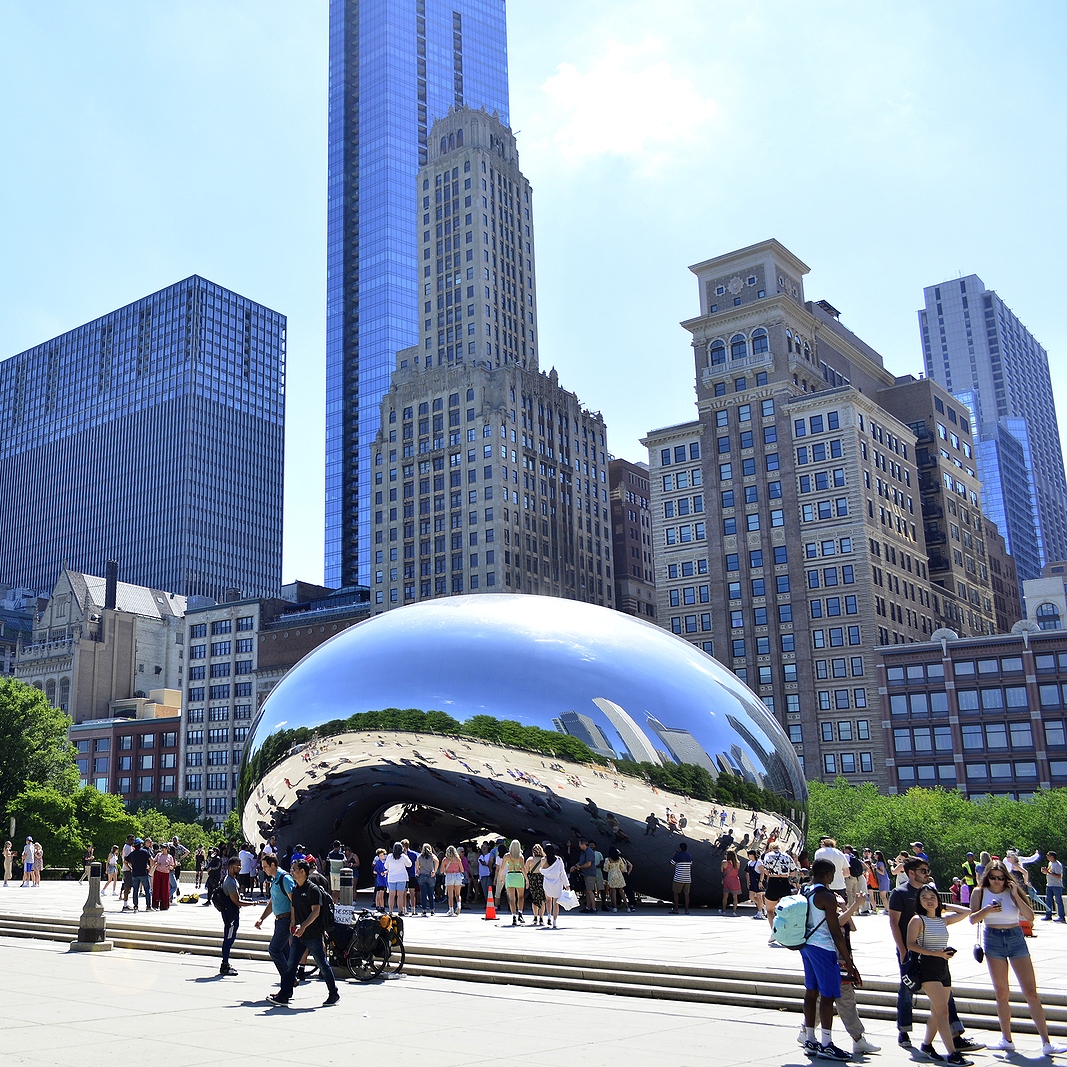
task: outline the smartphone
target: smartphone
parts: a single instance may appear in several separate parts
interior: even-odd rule
[[[949,946],[945,951],[951,956],[956,955],[956,948]]]

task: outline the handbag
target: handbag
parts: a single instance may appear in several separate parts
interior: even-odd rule
[[[578,898],[575,892],[569,888],[565,888],[561,893],[558,901],[560,907],[567,911],[571,910],[578,906],[579,902]]]
[[[973,947],[973,955],[976,962],[980,963],[984,962],[985,956],[984,948],[982,944],[981,935],[981,929],[982,923],[976,924],[976,941]]]
[[[906,954],[901,966],[901,984],[911,991],[916,992],[921,989],[920,970],[921,972],[922,959],[921,955],[910,950]]]

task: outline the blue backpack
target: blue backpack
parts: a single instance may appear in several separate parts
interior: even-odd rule
[[[812,930],[808,930],[808,916],[809,894],[803,890],[781,899],[777,904],[773,926],[773,936],[778,943],[789,949],[798,950],[806,944],[814,932],[825,923],[825,916]],[[809,891],[813,894],[818,887],[812,886]]]

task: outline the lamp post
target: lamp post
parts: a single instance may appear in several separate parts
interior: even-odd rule
[[[110,951],[113,947],[113,943],[106,939],[106,923],[105,914],[100,895],[100,886],[102,867],[101,862],[93,862],[90,867],[89,890],[79,924],[78,939],[71,943],[70,950],[78,952]]]

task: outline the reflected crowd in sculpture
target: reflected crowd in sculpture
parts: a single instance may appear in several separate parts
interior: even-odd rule
[[[780,829],[791,844],[803,838],[807,788],[788,738],[757,696],[713,658],[659,627],[612,610],[567,600],[527,595],[490,594],[445,598],[387,612],[340,634],[302,660],[273,691],[257,715],[242,764],[240,798],[244,831],[252,841],[277,832],[281,844],[301,843],[318,853],[339,837],[362,857],[361,885],[369,885],[372,852],[404,835],[417,845],[516,837],[527,851],[534,842],[591,836],[605,853],[616,844],[634,867],[632,881],[638,892],[670,899],[672,857],[681,837],[666,828],[668,813],[686,817],[683,834],[693,855],[693,904],[718,903],[721,891],[721,810],[739,846],[761,826]],[[725,777],[733,803],[699,798]],[[651,814],[664,825],[649,833]]]

